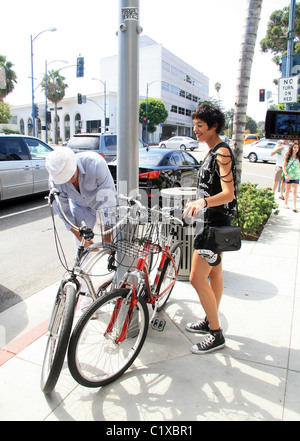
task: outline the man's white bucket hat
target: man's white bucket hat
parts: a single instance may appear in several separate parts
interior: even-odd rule
[[[49,180],[53,180],[55,184],[63,184],[68,182],[72,178],[76,171],[77,167],[77,158],[74,152],[70,148],[66,147],[59,147],[48,155],[46,159],[46,168],[49,174]]]

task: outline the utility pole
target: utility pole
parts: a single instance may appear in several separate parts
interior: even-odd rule
[[[139,0],[120,0],[118,37],[119,41],[118,68],[118,89],[117,146],[117,184],[118,194],[122,194],[126,196],[136,197],[139,192],[139,179],[138,175],[139,165],[139,154],[138,150],[139,146],[139,34],[143,31],[139,25]],[[117,276],[120,281],[125,271],[128,258],[127,259],[126,255],[122,265],[118,267]],[[127,228],[131,228],[128,224]]]
[[[139,0],[120,0],[119,21],[118,37],[119,41],[118,70],[118,122],[117,137],[118,141],[117,160],[117,181],[119,194],[129,195],[134,196],[133,192],[138,192],[138,181],[139,157],[138,153],[139,131],[139,45],[139,35],[141,31],[139,24]]]
[[[294,49],[294,37],[295,31],[294,27],[295,25],[295,16],[296,0],[291,0],[290,6],[289,17],[289,27],[288,36],[287,57],[287,63],[286,76],[288,77],[292,76],[293,61]],[[286,104],[286,110],[291,110],[291,104]]]

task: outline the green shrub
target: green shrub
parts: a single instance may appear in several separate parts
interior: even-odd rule
[[[239,224],[241,228],[243,239],[250,240],[257,240],[261,233],[273,210],[275,215],[278,215],[279,211],[277,210],[278,206],[275,202],[274,198],[274,194],[270,188],[261,189],[256,187],[259,185],[248,182],[241,184],[240,191],[238,198],[238,204]],[[234,224],[238,224],[237,219],[236,218]]]

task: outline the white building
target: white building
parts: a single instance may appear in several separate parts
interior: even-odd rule
[[[148,97],[162,99],[169,114],[167,120],[152,134],[148,134],[148,142],[156,144],[161,140],[176,135],[192,136],[192,121],[191,114],[197,105],[198,101],[208,98],[209,84],[209,79],[204,75],[171,53],[162,46],[146,36],[140,36],[140,76],[139,80],[140,100],[146,99],[148,89]],[[66,98],[59,102],[58,117],[59,136],[63,142],[75,133],[82,132],[95,132],[104,131],[104,106],[105,100],[104,93],[86,96],[86,103],[78,104],[77,97]],[[101,60],[101,80],[106,83],[106,114],[109,132],[117,132],[117,101],[118,79],[118,56],[112,56]],[[31,105],[23,106],[13,107],[11,111],[15,118],[20,131],[25,134],[32,134]],[[45,109],[45,103],[38,103],[40,109],[38,123],[37,136],[45,138],[45,118],[41,109]],[[51,110],[52,123],[49,128],[49,139],[54,139],[54,106],[48,101],[48,111]],[[145,139],[142,125],[140,125],[140,138]]]

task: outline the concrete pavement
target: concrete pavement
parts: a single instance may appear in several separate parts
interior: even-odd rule
[[[223,261],[224,273],[224,293],[220,310],[220,317],[226,340],[226,348],[214,353],[200,356],[190,353],[190,347],[202,337],[185,332],[185,324],[198,318],[203,313],[195,292],[188,282],[177,282],[165,311],[161,315],[168,321],[162,333],[150,329],[144,346],[134,366],[117,381],[99,389],[88,389],[77,384],[71,376],[66,362],[55,390],[47,397],[40,390],[40,376],[46,340],[44,333],[58,284],[51,286],[0,314],[0,421],[104,421],[108,424],[119,421],[175,423],[193,421],[300,421],[300,281],[299,262],[300,232],[300,214],[283,208],[283,201],[278,201],[280,206],[280,216],[272,215],[258,242],[244,242],[240,251],[226,254]]]

